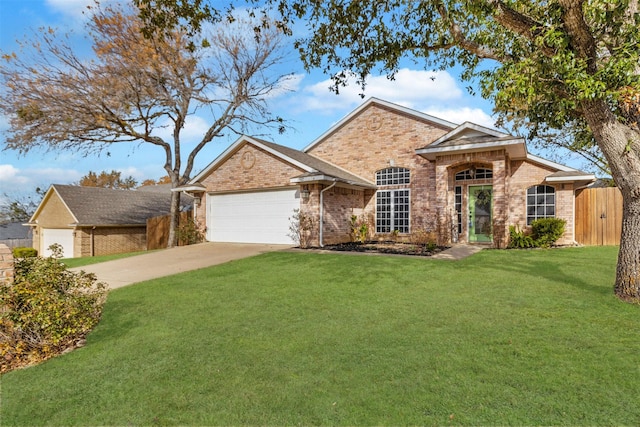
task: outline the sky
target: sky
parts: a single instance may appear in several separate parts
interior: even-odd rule
[[[364,100],[360,96],[361,89],[356,85],[341,89],[339,96],[329,90],[330,83],[329,76],[318,71],[306,72],[296,54],[291,51],[291,56],[282,66],[282,73],[293,73],[289,91],[271,99],[269,105],[274,112],[285,119],[293,129],[281,136],[275,132],[260,137],[286,146],[298,149],[304,148],[368,98],[375,97],[456,123],[467,121],[493,128],[490,102],[469,94],[466,88],[469,83],[461,81],[455,69],[447,71],[430,71],[410,62],[400,69],[393,82],[384,76],[372,76],[368,81]],[[0,116],[0,202],[3,194],[30,193],[37,187],[46,188],[51,184],[67,184],[76,182],[90,171],[96,172],[116,170],[141,182],[146,179],[158,179],[164,175],[164,155],[158,147],[133,143],[121,144],[115,149],[110,149],[110,156],[84,156],[70,151],[58,152],[31,151],[24,155],[5,149],[5,132],[8,128],[8,118]],[[3,54],[16,51],[16,40],[26,40],[40,27],[53,27],[65,31],[70,30],[82,34],[86,17],[82,12],[93,0],[0,0],[0,50]],[[216,139],[197,156],[193,177],[239,137],[235,134]],[[194,143],[207,127],[207,117],[192,116],[184,130],[182,141]],[[531,153],[538,154],[530,148]]]

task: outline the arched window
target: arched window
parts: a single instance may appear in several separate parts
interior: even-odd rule
[[[553,187],[545,185],[531,186],[527,191],[527,225],[529,225],[535,220],[541,218],[555,217],[555,190]]]
[[[376,192],[376,233],[390,233],[396,230],[401,233],[409,233],[410,209],[410,190],[407,188],[396,188],[392,189],[381,189]],[[390,167],[376,172],[376,185],[383,187],[386,186],[404,186],[410,184],[410,170],[406,168],[394,167]]]
[[[484,168],[478,168],[472,167],[472,168],[461,171],[455,174],[455,180],[458,181],[471,180],[478,179],[487,179],[492,178],[492,170]]]

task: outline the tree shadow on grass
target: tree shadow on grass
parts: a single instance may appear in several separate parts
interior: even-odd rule
[[[522,251],[522,257],[511,257],[507,262],[491,262],[490,269],[504,271],[506,275],[519,275],[523,277],[530,277],[532,281],[539,279],[549,282],[572,287],[584,291],[605,296],[612,295],[615,278],[615,261],[613,267],[609,267],[607,259],[594,260],[590,265],[587,259],[582,259],[577,252],[574,257],[565,257],[566,253],[556,257],[551,254],[547,259],[534,260],[526,251]],[[611,275],[606,278],[607,284],[597,284],[598,276],[607,274],[601,271],[611,268]],[[588,276],[589,272],[600,269],[597,275]],[[561,251],[564,249],[551,249],[548,251]],[[518,250],[511,250],[515,252],[521,252]]]

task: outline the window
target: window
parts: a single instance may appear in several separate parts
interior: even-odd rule
[[[479,179],[487,179],[492,178],[492,169],[477,168],[479,169],[473,168],[465,170],[456,173],[455,178],[456,181],[470,180]]]
[[[381,190],[377,192],[376,199],[376,233],[389,233],[397,230],[401,233],[409,233],[409,217],[410,213],[409,190],[405,189],[402,190]]]
[[[387,189],[379,190],[376,195],[376,233],[390,233],[396,230],[401,233],[409,233],[410,211],[410,190],[405,188],[398,189]],[[410,184],[410,170],[406,168],[396,167],[391,167],[376,172],[376,184],[379,186],[401,186]]]
[[[530,187],[527,191],[527,225],[529,225],[535,220],[540,218],[555,217],[555,190],[553,187],[544,185]]]
[[[455,186],[455,208],[457,220],[457,234],[460,235],[462,234],[462,186]]]
[[[393,185],[410,184],[410,170],[405,168],[394,167],[381,170],[376,173],[376,185],[380,186]]]

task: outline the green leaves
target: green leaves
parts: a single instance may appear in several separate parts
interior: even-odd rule
[[[106,295],[104,283],[97,283],[94,275],[82,272],[76,273],[68,271],[65,265],[55,258],[29,257],[16,262],[15,278],[14,283],[0,286],[0,323],[0,373],[47,359],[76,344],[97,324]]]

